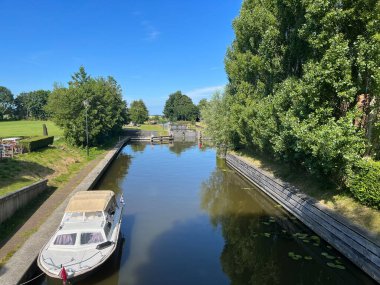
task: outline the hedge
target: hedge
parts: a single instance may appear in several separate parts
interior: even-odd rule
[[[38,149],[46,147],[49,145],[53,144],[54,138],[54,136],[45,136],[43,137],[35,137],[28,139],[21,140],[20,143],[27,152],[31,152]]]
[[[348,178],[348,187],[352,195],[363,204],[370,206],[376,209],[380,209],[380,161],[374,161],[370,159],[362,159],[355,164],[352,174]]]

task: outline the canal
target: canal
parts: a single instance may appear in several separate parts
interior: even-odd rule
[[[216,158],[215,150],[208,148],[199,149],[197,145],[190,143],[176,143],[172,146],[166,145],[134,144],[125,146],[97,186],[97,189],[113,189],[119,196],[122,192],[126,201],[126,206],[122,227],[122,243],[120,249],[111,260],[89,278],[76,284],[119,285],[155,285],[190,284],[204,285],[242,284],[375,284],[375,282],[331,247],[239,175],[225,165],[224,161]],[[44,279],[41,284],[61,284]]]

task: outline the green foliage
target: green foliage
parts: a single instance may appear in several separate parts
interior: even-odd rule
[[[149,115],[148,110],[146,106],[143,101],[144,100],[140,100],[136,101],[133,101],[130,106],[129,111],[130,120],[135,123],[140,124],[142,124],[149,119]]]
[[[43,90],[31,91],[33,92],[22,93],[17,96],[15,100],[16,114],[19,119],[38,119],[43,120],[47,118],[46,110],[44,109],[47,103],[50,91]]]
[[[3,120],[6,115],[8,115],[8,117],[11,117],[12,115],[14,100],[13,94],[12,93],[8,88],[1,86],[0,87],[0,120]]]
[[[49,136],[45,137],[35,137],[21,140],[20,143],[27,152],[31,152],[48,146],[53,144],[54,140],[54,136]]]
[[[202,110],[201,115],[206,125],[206,135],[213,138],[213,143],[218,147],[226,147],[230,146],[232,133],[231,132],[230,119],[228,113],[228,98],[225,96],[223,96],[219,93],[215,93],[210,101]]]
[[[204,98],[200,100],[197,107],[198,107],[199,112],[206,107],[208,103],[207,99]]]
[[[181,91],[177,91],[169,96],[168,100],[166,101],[163,113],[164,113],[165,117],[172,121],[184,120],[185,121],[195,121],[199,115],[199,111],[196,105],[194,105],[191,99],[187,96],[181,93]]]
[[[348,182],[348,186],[351,193],[354,197],[362,203],[366,205],[371,206],[375,208],[380,209],[380,162],[369,159],[360,159],[355,165],[352,172],[349,176]]]
[[[73,81],[69,82],[68,87],[55,86],[49,97],[46,109],[55,123],[64,130],[64,136],[72,144],[85,146],[86,142],[86,112],[88,117],[89,143],[92,145],[103,143],[111,136],[121,130],[123,124],[127,123],[127,113],[126,102],[122,99],[121,88],[112,77],[102,78],[104,77],[94,78],[87,75],[82,66],[79,71],[72,76]],[[84,105],[85,99],[89,104],[87,111]]]
[[[209,135],[235,148],[243,147],[271,154],[274,158],[303,166],[310,172],[329,178],[341,186],[348,186],[348,178],[356,161],[360,161],[363,154],[380,155],[380,124],[379,119],[380,105],[378,97],[380,82],[380,5],[378,1],[351,1],[347,0],[339,1],[286,0],[282,1],[266,0],[244,0],[239,16],[233,22],[236,38],[226,53],[225,66],[229,81],[225,94],[212,102],[205,113],[205,120],[210,126]],[[369,98],[366,106],[359,110],[356,102],[359,95],[364,93]],[[353,124],[360,117],[365,118],[362,124]]]

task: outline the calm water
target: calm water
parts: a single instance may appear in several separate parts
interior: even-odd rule
[[[199,149],[196,145],[177,143],[173,146],[163,145],[127,145],[98,184],[97,189],[111,189],[119,194],[123,192],[127,204],[122,226],[123,241],[120,251],[104,266],[88,279],[77,284],[101,284],[152,285],[191,284],[204,285],[241,284],[376,284],[372,280],[291,216],[286,213],[281,207],[266,197],[217,158],[214,149]],[[45,279],[41,284],[62,284]]]

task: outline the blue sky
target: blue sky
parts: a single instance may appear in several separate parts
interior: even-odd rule
[[[233,40],[232,20],[237,16],[241,5],[241,0],[194,0],[108,1],[84,0],[36,1],[0,0],[0,86],[7,86],[16,96],[21,92],[39,89],[52,89],[54,83],[66,84],[70,77],[82,64],[91,76],[105,76],[112,75],[122,87],[124,97],[128,103],[137,99],[143,99],[151,114],[161,114],[166,100],[171,93],[180,90],[191,97],[196,104],[202,98],[207,98],[216,90],[221,89],[227,82],[223,61],[226,50]]]

